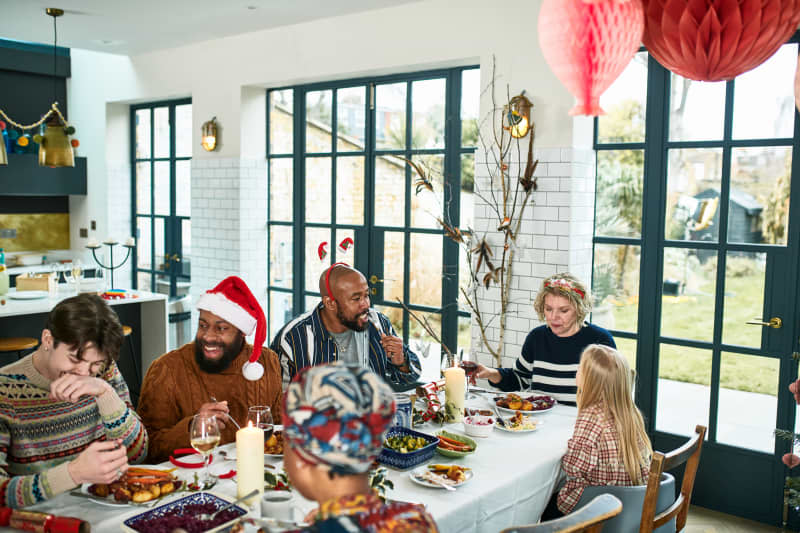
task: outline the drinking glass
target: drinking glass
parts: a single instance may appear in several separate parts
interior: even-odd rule
[[[268,406],[250,406],[248,410],[247,422],[260,429],[264,432],[264,438],[265,444],[274,432],[273,418],[271,412],[271,408]]]
[[[203,478],[200,483],[204,488],[209,487],[214,484],[209,474],[208,467],[209,462],[208,458],[213,449],[218,445],[221,437],[219,428],[215,416],[207,414],[198,414],[193,417],[190,429],[190,441],[191,445],[197,452],[203,456],[204,467]]]
[[[466,400],[474,399],[476,396],[470,393],[470,383],[478,369],[477,363],[471,360],[470,352],[462,351],[459,366],[465,371],[466,381]]]

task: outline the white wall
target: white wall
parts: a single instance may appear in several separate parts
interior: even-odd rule
[[[115,207],[113,216],[108,210],[117,187],[125,186],[123,172],[113,172],[127,164],[118,145],[127,135],[127,125],[109,105],[192,96],[195,142],[192,180],[213,187],[223,175],[211,169],[224,167],[238,179],[262,179],[254,161],[263,156],[264,116],[263,88],[308,82],[413,71],[479,63],[483,88],[490,84],[494,62],[497,91],[502,95],[526,90],[534,104],[533,115],[536,127],[538,149],[552,148],[559,177],[572,178],[572,153],[561,150],[590,146],[591,129],[567,116],[575,101],[548,69],[539,50],[535,25],[541,0],[430,0],[413,4],[230,37],[127,58],[78,50],[72,50],[73,77],[70,86],[70,119],[76,124],[82,144],[81,154],[89,157],[89,195],[86,201],[74,200],[73,226],[74,243],[82,245],[76,233],[90,217],[97,219],[100,228],[117,227],[113,217],[130,217]],[[194,265],[203,265],[203,283],[233,272],[212,268],[214,256],[203,257],[200,250],[213,248],[196,232],[192,240]],[[215,115],[223,130],[221,148],[210,154],[199,147],[200,124]],[[229,249],[237,255],[230,264],[258,269],[264,268],[260,261],[251,261],[248,241],[241,240]],[[214,228],[214,216],[194,210],[206,193],[193,197],[193,227]],[[569,267],[573,254],[566,234],[566,256],[557,265]],[[492,108],[488,93],[481,100],[481,116]],[[241,225],[251,223],[240,217],[238,221],[240,240],[249,238]],[[260,287],[265,271],[240,272],[258,278]],[[483,214],[487,229],[495,223]],[[193,293],[209,287],[193,287]],[[586,249],[583,239],[576,247]]]

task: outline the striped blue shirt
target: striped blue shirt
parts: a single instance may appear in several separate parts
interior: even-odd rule
[[[272,342],[271,349],[277,353],[280,360],[284,390],[296,373],[303,368],[332,362],[338,360],[338,347],[333,337],[324,326],[320,314],[322,303],[314,309],[297,317],[285,325],[278,333]],[[421,369],[419,357],[404,345],[405,360],[409,370],[405,372],[391,362],[380,341],[380,333],[371,325],[367,328],[369,340],[368,358],[369,368],[391,384],[400,386],[411,385],[417,382]],[[389,320],[385,315],[375,312],[379,319],[382,332],[387,335],[398,336]]]
[[[560,403],[574,406],[576,402],[576,383],[575,379],[582,352],[589,344],[601,344],[616,348],[611,334],[603,328],[587,323],[575,334],[569,337],[558,337],[545,325],[535,328],[528,334],[514,368],[502,368],[498,369],[502,377],[501,381],[494,386],[504,391],[529,391],[552,396]]]

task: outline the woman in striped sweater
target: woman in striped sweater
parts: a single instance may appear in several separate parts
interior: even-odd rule
[[[576,406],[576,384],[575,379],[581,355],[585,347],[591,344],[601,344],[616,348],[611,334],[603,328],[584,322],[592,307],[592,298],[590,292],[580,280],[568,273],[560,273],[545,279],[533,305],[540,319],[547,323],[536,328],[528,334],[514,368],[488,368],[479,364],[476,378],[487,378],[490,384],[504,391],[523,391],[527,390],[552,396],[564,404]]]
[[[95,295],[82,294],[62,301],[50,312],[37,351],[0,369],[0,506],[17,508],[41,502],[84,483],[109,483],[126,471],[129,463],[141,462],[147,456],[147,433],[131,404],[128,389],[115,363],[123,340],[122,328],[116,315],[102,299]]]

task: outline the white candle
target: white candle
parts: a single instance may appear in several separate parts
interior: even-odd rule
[[[89,248],[99,248],[100,244],[99,243],[96,239],[92,238],[90,238],[86,246]]]
[[[114,238],[109,236],[104,242],[104,244],[113,245],[118,244],[118,243]]]
[[[133,236],[129,237],[125,240],[125,246],[131,247],[135,246],[135,240]]]
[[[445,384],[445,410],[448,419],[454,422],[459,422],[462,420],[464,407],[466,382],[465,377],[465,371],[459,367],[451,367],[444,370]]]
[[[258,488],[260,493],[246,501],[248,505],[253,505],[260,501],[263,494],[264,484],[264,434],[262,429],[253,427],[252,422],[248,422],[248,426],[237,431],[236,438],[237,484],[237,493],[238,498]]]

